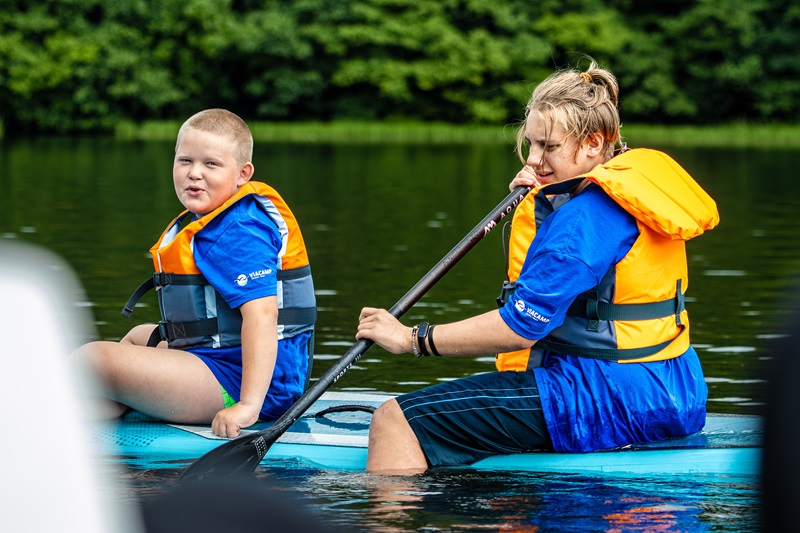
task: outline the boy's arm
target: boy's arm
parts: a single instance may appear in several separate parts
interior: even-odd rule
[[[240,402],[217,413],[212,423],[212,430],[219,436],[230,438],[238,436],[241,428],[254,424],[257,420],[271,381],[276,361],[278,348],[277,331],[278,306],[276,296],[269,296],[248,301],[240,306],[243,321],[242,330],[242,363],[243,367]]]

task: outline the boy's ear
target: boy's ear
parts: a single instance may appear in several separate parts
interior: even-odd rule
[[[248,182],[253,177],[254,173],[254,166],[251,162],[247,162],[241,167],[239,177],[238,175],[237,185],[240,186]]]

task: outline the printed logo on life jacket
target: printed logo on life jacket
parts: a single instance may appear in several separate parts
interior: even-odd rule
[[[524,302],[520,298],[514,304],[516,309],[520,312],[533,319],[543,323],[550,323],[550,318],[543,316],[533,309],[526,307]]]

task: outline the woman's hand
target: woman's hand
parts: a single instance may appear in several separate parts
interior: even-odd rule
[[[537,187],[541,185],[533,169],[526,165],[517,174],[510,184],[508,189],[511,191],[520,186]]]
[[[373,341],[387,351],[397,354],[411,352],[411,328],[404,326],[386,310],[366,307],[360,312],[358,330],[356,335],[357,339],[367,338]]]
[[[242,428],[248,427],[258,422],[259,408],[252,408],[241,403],[236,403],[230,407],[223,409],[216,414],[211,424],[212,430],[217,436],[228,438],[233,438],[238,437]]]

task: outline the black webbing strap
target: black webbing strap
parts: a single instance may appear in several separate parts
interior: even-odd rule
[[[195,321],[179,322],[159,322],[158,326],[151,335],[147,346],[156,346],[161,340],[172,341],[178,339],[212,336],[219,333],[219,328],[217,318],[209,318]],[[308,308],[291,308],[278,310],[278,325],[303,325],[316,323],[317,311],[316,307]]]
[[[146,280],[138,287],[130,297],[121,312],[121,314],[127,318],[131,315],[136,304],[141,298],[145,294],[155,287],[153,278],[151,277]]]
[[[161,331],[159,327],[160,326],[156,326],[151,333],[148,339],[147,344],[148,347],[156,347],[161,340],[166,340],[161,338]]]
[[[294,280],[309,276],[311,275],[310,265],[306,265],[298,268],[286,270],[279,270],[277,273],[277,279],[280,281]]]
[[[195,321],[181,322],[159,322],[157,330],[159,340],[165,340],[169,342],[178,339],[201,337],[214,335],[219,333],[218,323],[216,318],[210,318]],[[157,332],[154,332],[148,342],[152,341]]]
[[[155,288],[170,285],[203,285],[207,284],[205,277],[199,274],[182,274],[157,273],[143,282],[134,292],[128,300],[121,313],[126,317],[130,317],[136,304],[146,293]]]
[[[626,320],[634,321],[655,319],[675,315],[677,324],[680,325],[679,315],[685,308],[685,294],[680,291],[682,281],[678,279],[678,291],[676,297],[657,302],[634,304],[616,304],[598,301],[597,291],[589,291],[589,298],[576,300],[571,304],[567,312],[567,316],[587,318],[591,321],[601,320],[605,321]]]
[[[168,285],[179,285],[183,286],[194,285],[207,285],[208,283],[205,277],[201,274],[183,274],[161,273],[154,273],[153,278],[155,287],[160,287]]]
[[[317,320],[317,307],[310,307],[308,308],[293,308],[279,309],[278,316],[278,325],[296,325],[315,324]]]
[[[612,361],[637,359],[647,357],[655,354],[659,352],[676,340],[686,331],[686,327],[681,325],[679,334],[673,338],[653,346],[625,349],[608,349],[583,347],[565,343],[561,343],[544,339],[537,341],[535,346],[546,350],[550,350],[559,353],[577,356]]]

